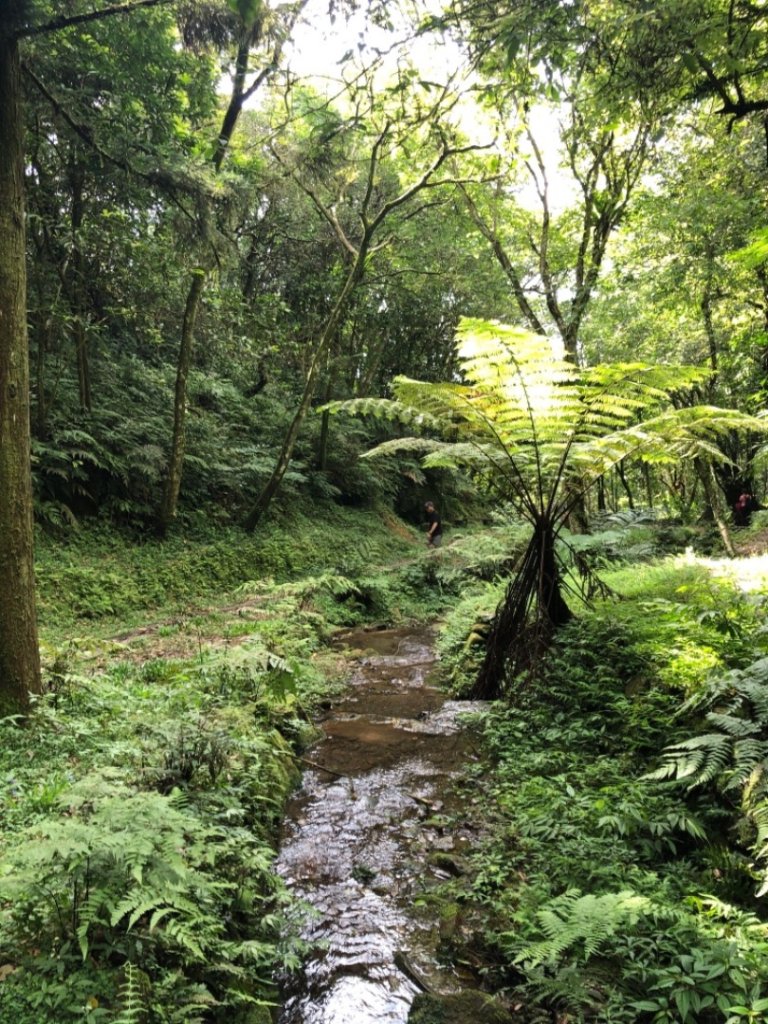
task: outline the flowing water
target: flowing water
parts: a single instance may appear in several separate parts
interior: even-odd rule
[[[437,964],[438,931],[433,915],[416,898],[432,878],[444,877],[445,858],[457,857],[468,840],[460,828],[449,828],[445,812],[457,813],[450,783],[466,757],[470,733],[461,725],[461,714],[480,705],[449,701],[429,682],[435,659],[430,632],[422,629],[351,633],[343,639],[348,647],[361,652],[347,692],[333,707],[321,725],[323,736],[307,757],[325,769],[307,770],[300,790],[289,808],[277,867],[295,894],[314,909],[303,931],[312,951],[302,971],[286,983],[280,1024],[405,1024],[419,983],[444,992],[459,990],[460,980]]]

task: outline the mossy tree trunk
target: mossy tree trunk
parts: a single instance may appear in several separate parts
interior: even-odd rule
[[[158,523],[158,532],[164,537],[175,516],[182,479],[186,440],[185,426],[187,399],[187,382],[191,364],[196,323],[206,282],[206,270],[200,267],[193,273],[185,306],[177,364],[174,397],[174,414],[170,456],[168,464],[167,476]]]
[[[0,581],[0,716],[27,711],[30,693],[40,692],[41,679],[34,590],[32,501],[30,453],[30,425],[23,178],[24,174],[23,129],[19,46],[12,29],[21,22],[24,4],[19,0],[4,3],[0,29]]]

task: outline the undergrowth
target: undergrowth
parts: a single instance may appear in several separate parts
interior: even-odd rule
[[[61,662],[25,727],[11,719],[2,720],[0,920],[0,1019],[26,1024],[136,1020],[161,1024],[253,1020],[255,1008],[268,1006],[275,996],[271,978],[276,965],[295,966],[299,950],[285,919],[291,904],[272,868],[275,840],[285,798],[298,778],[297,752],[311,733],[308,710],[324,684],[301,650],[279,654],[254,637],[246,646],[210,653],[194,664],[152,660],[140,666],[118,663],[99,675],[84,676]],[[313,622],[307,618],[296,631],[310,636]]]
[[[387,517],[378,512],[323,507],[322,516],[314,518],[298,513],[268,522],[254,535],[244,533],[241,529],[217,525],[214,531],[203,523],[160,541],[151,536],[116,532],[112,526],[94,524],[68,535],[64,539],[41,535],[38,542],[37,569],[40,618],[44,633],[56,636],[69,633],[75,623],[93,633],[93,624],[101,624],[109,631],[118,619],[122,625],[143,618],[151,610],[197,606],[230,592],[248,581],[270,577],[282,582],[312,573],[333,572],[344,575],[358,575],[383,562],[414,556],[416,533],[387,528]]]
[[[768,737],[761,686],[766,663],[763,598],[743,595],[695,565],[671,561],[613,570],[611,583],[630,598],[605,602],[565,627],[532,681],[516,692],[513,703],[499,703],[483,717],[487,759],[468,780],[486,835],[465,878],[447,885],[448,898],[462,905],[463,932],[453,952],[473,963],[491,988],[505,992],[523,1020],[609,1024],[719,1024],[763,1020],[768,1006],[768,919],[762,895],[766,888]],[[454,610],[442,642],[448,673],[459,688],[473,666],[469,636],[496,594],[477,590]]]
[[[27,723],[5,718],[0,726],[0,1019],[24,1024],[66,1024],[89,1021],[107,1024],[234,1024],[269,1019],[275,971],[294,968],[300,955],[295,908],[271,866],[285,799],[298,778],[298,753],[312,734],[312,710],[344,671],[327,644],[336,626],[434,617],[467,583],[484,577],[494,557],[484,538],[463,537],[439,553],[428,552],[422,539],[386,514],[339,511],[314,521],[298,514],[250,539],[238,531],[128,544],[126,536],[92,527],[55,544],[43,542],[40,561],[41,607],[46,639],[46,688]],[[149,627],[150,648],[125,643],[103,642],[104,635],[180,603],[194,601],[198,608]],[[196,631],[200,643],[182,658],[162,657],[163,643],[177,644],[185,627]],[[507,535],[498,534],[496,547],[508,551]]]

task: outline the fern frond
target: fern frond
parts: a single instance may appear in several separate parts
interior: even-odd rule
[[[660,767],[643,777],[649,780],[661,780],[674,779],[680,781],[685,780],[691,789],[706,784],[726,770],[732,756],[732,745],[728,737],[717,732],[694,737],[666,748],[662,756]]]
[[[341,401],[334,401],[318,408],[318,412],[329,411],[332,415],[341,413],[357,416],[369,416],[373,418],[436,430],[440,428],[440,422],[425,412],[400,402],[388,399],[372,398],[360,398]]]
[[[147,1007],[143,997],[141,981],[141,972],[128,960],[124,966],[125,980],[119,989],[119,1010],[118,1015],[114,1020],[114,1024],[141,1024],[147,1011]]]
[[[582,895],[578,890],[572,890],[553,900],[537,913],[538,922],[545,939],[522,946],[515,958],[514,963],[523,963],[528,967],[554,962],[567,954],[575,955],[585,961],[597,953],[605,942],[618,932],[633,926],[640,918],[654,913],[656,908],[650,900],[631,891],[614,893]]]

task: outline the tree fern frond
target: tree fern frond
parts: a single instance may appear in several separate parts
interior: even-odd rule
[[[362,398],[331,402],[318,408],[318,412],[328,411],[332,414],[344,413],[357,416],[370,416],[374,418],[400,422],[409,425],[421,426],[437,430],[441,424],[437,419],[430,417],[427,413],[390,399],[370,398]]]

